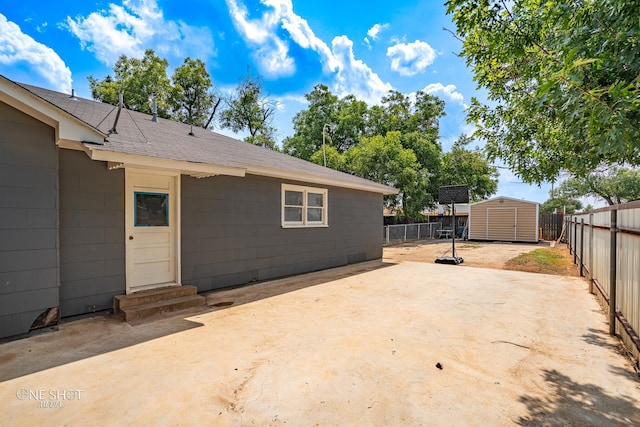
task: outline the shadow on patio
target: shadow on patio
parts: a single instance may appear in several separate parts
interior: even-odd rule
[[[554,370],[543,370],[543,379],[549,389],[544,397],[525,395],[521,396],[519,400],[527,406],[529,415],[518,418],[517,424],[523,426],[565,426],[569,425],[584,426],[621,426],[640,425],[640,414],[637,410],[637,402],[633,399],[624,395],[613,396],[606,393],[604,389],[595,384],[579,383],[558,371]],[[631,379],[632,373],[626,373]]]
[[[143,343],[203,326],[203,324],[189,319],[199,314],[212,312],[268,298],[393,265],[377,261],[370,261],[276,280],[257,283],[220,291],[208,292],[205,306],[169,313],[162,313],[147,319],[126,323],[109,314],[62,323],[57,331],[42,333],[22,339],[0,343],[0,382],[13,379]]]

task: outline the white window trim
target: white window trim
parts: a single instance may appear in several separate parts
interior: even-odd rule
[[[328,190],[324,188],[311,187],[286,184],[282,184],[281,195],[281,224],[282,228],[311,228],[328,227]],[[298,222],[285,221],[285,191],[294,191],[303,193],[302,221]],[[311,222],[307,221],[307,193],[314,193],[323,195],[322,215],[323,221],[319,222]]]

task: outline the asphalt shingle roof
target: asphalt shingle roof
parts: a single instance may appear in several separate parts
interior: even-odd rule
[[[346,187],[365,187],[370,191],[388,194],[392,194],[397,192],[394,188],[318,165],[275,151],[257,146],[197,127],[193,127],[193,136],[189,125],[161,118],[154,122],[151,115],[128,110],[123,107],[116,128],[117,133],[109,133],[115,123],[118,107],[108,104],[78,97],[34,86],[18,83],[23,88],[106,135],[103,145],[92,145],[91,150],[99,150],[210,165],[243,169],[248,173],[260,174],[260,171],[252,172],[252,168],[269,168],[285,172],[310,176],[316,180],[341,183]]]

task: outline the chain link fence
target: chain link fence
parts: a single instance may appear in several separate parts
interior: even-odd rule
[[[438,222],[432,223],[420,223],[410,224],[388,225],[383,227],[383,233],[385,245],[388,245],[394,243],[427,239],[434,239],[438,234],[437,232],[442,229],[442,224]]]

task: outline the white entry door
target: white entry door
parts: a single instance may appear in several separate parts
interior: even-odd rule
[[[149,171],[138,171],[126,169],[126,271],[127,293],[179,284],[177,236],[179,224],[177,213],[178,184],[179,174],[165,174]]]

